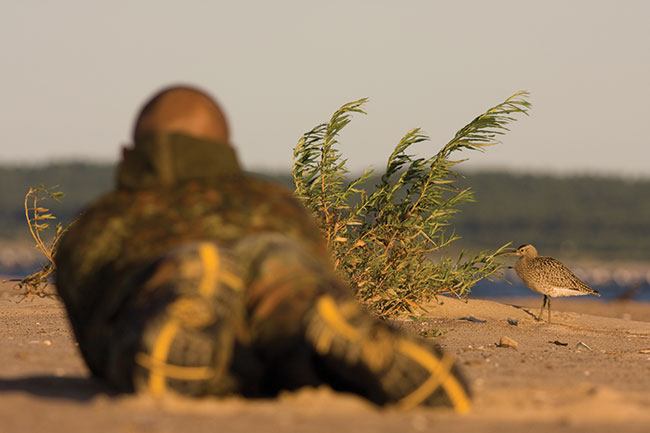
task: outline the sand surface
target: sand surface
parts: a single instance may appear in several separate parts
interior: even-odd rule
[[[379,409],[354,396],[335,393],[326,388],[306,389],[271,400],[248,401],[238,398],[191,400],[170,396],[160,400],[143,397],[109,395],[105,387],[91,379],[78,353],[61,305],[54,299],[28,299],[21,301],[7,284],[0,286],[0,432],[55,432],[89,431],[98,432],[276,432],[398,432],[417,431],[466,432],[650,432],[650,303],[604,303],[587,299],[553,301],[553,323],[537,322],[534,318],[541,305],[541,298],[529,298],[493,301],[472,299],[467,302],[446,298],[426,306],[425,316],[415,322],[407,318],[395,320],[396,325],[424,334],[439,335],[436,339],[445,349],[456,355],[472,385],[475,405],[469,415],[458,415],[447,409],[419,409],[408,412]],[[496,346],[503,336],[517,342],[517,348]]]

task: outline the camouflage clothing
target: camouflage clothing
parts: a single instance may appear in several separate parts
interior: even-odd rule
[[[168,388],[191,395],[239,393],[252,396],[272,395],[282,390],[327,382],[335,388],[358,392],[379,404],[401,401],[405,406],[449,402],[461,410],[469,406],[465,387],[449,357],[438,358],[439,352],[403,337],[359,308],[348,288],[332,273],[324,241],[312,218],[285,188],[244,175],[229,145],[178,134],[155,134],[134,145],[118,169],[118,189],[105,195],[83,213],[61,240],[56,254],[57,288],[63,299],[83,355],[93,373],[123,391],[142,390],[158,395]]]
[[[197,179],[188,179],[171,186],[154,186],[158,171],[153,169],[148,173],[135,170],[127,174],[123,164],[119,171],[121,178],[140,176],[147,188],[121,187],[101,198],[81,215],[61,241],[56,255],[57,287],[65,302],[82,349],[93,347],[91,351],[83,352],[94,374],[105,376],[106,343],[107,321],[116,316],[140,283],[148,278],[148,269],[169,251],[192,242],[209,241],[226,248],[232,248],[248,235],[259,233],[280,233],[304,246],[306,253],[323,261],[327,260],[325,246],[313,222],[289,191],[275,185],[246,176],[237,165],[229,166],[229,172],[224,174],[218,169]],[[233,150],[224,144],[211,143],[211,147],[202,150],[216,161],[221,153],[229,157]],[[195,143],[193,138],[176,134],[169,139],[180,138],[187,147]],[[173,160],[187,160],[189,156],[180,149]],[[178,177],[192,174],[191,166]]]

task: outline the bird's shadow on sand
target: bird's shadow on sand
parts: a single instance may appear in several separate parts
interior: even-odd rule
[[[7,379],[0,379],[0,393],[21,391],[40,397],[62,399],[66,399],[83,402],[88,401],[101,394],[113,396],[118,394],[100,382],[92,378],[84,377],[30,376]]]
[[[530,308],[512,304],[505,304],[520,310],[527,314],[536,320],[537,320],[537,316],[528,309]]]

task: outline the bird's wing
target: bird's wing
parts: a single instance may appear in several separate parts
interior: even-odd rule
[[[586,285],[577,277],[564,265],[560,262],[550,257],[538,257],[538,266],[542,266],[546,272],[544,272],[545,277],[548,284],[559,287],[578,289]]]
[[[565,266],[561,262],[549,257],[537,257],[542,260],[537,264],[546,270],[545,275],[547,283],[554,286],[558,289],[574,289],[582,292],[594,294],[600,296],[599,292],[589,286],[582,281]]]

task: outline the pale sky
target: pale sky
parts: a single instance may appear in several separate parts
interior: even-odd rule
[[[432,154],[477,115],[521,89],[531,91],[531,116],[520,118],[500,145],[485,152],[458,155],[471,158],[464,168],[567,173],[598,173],[650,177],[650,1],[318,1],[104,1],[3,1],[0,23],[2,66],[0,85],[0,164],[70,160],[117,161],[120,146],[129,142],[133,119],[141,104],[159,88],[178,82],[203,87],[221,103],[230,119],[234,142],[246,169],[289,171],[293,148],[303,132],[324,121],[343,103],[369,96],[368,115],[355,118],[343,135],[341,149],[354,172],[371,165],[381,170],[396,141],[410,128],[422,127],[433,140],[414,149],[420,157]]]

